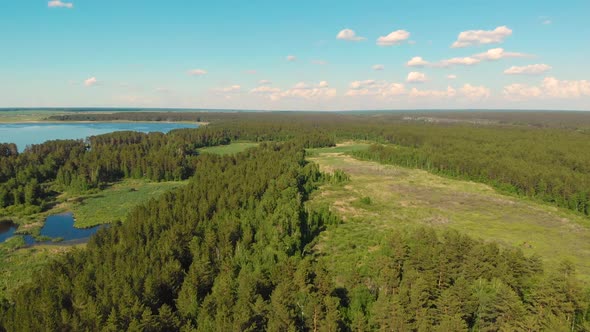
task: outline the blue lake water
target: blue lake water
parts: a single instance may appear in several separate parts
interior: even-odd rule
[[[63,239],[63,242],[58,242],[62,244],[70,244],[83,242],[87,241],[89,237],[95,233],[101,228],[107,225],[102,225],[90,228],[83,229],[74,227],[74,223],[75,221],[71,213],[60,214],[52,215],[46,218],[45,223],[40,232],[40,236],[45,236],[54,239],[58,238]],[[8,222],[0,223],[0,244],[12,236],[18,227],[14,224]],[[28,245],[32,245],[36,243],[35,239],[29,235],[25,235],[25,243]]]
[[[0,143],[13,143],[17,144],[18,150],[22,152],[27,145],[43,143],[48,140],[65,139],[84,139],[90,136],[104,134],[117,131],[161,132],[166,133],[173,129],[186,128],[197,128],[198,124],[182,123],[154,122],[96,123],[0,123]]]
[[[41,235],[53,238],[61,238],[65,241],[84,239],[89,237],[97,231],[101,226],[90,228],[75,228],[74,223],[75,221],[71,213],[64,213],[62,214],[58,214],[47,217],[44,225],[41,231]]]

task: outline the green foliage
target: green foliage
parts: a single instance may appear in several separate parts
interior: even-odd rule
[[[89,227],[101,224],[119,221],[124,221],[129,211],[136,206],[155,198],[168,191],[185,185],[188,181],[154,182],[143,180],[128,179],[115,183],[97,193],[80,196],[76,196],[72,203],[68,202],[67,209],[73,213],[76,220],[76,227]]]
[[[125,132],[102,135],[83,141],[56,141],[30,147],[20,155],[9,145],[0,148],[0,203],[4,209],[41,208],[50,203],[56,191],[85,191],[125,178],[159,181],[189,179],[189,183],[131,210],[126,223],[116,223],[93,236],[85,249],[70,251],[34,274],[33,279],[14,292],[11,300],[0,303],[0,330],[48,330],[245,331],[269,330],[290,331],[382,330],[417,331],[495,331],[558,330],[583,331],[588,327],[589,298],[576,279],[572,263],[564,263],[557,271],[544,272],[540,259],[451,231],[436,232],[431,228],[414,228],[387,232],[380,244],[355,253],[366,261],[361,267],[351,262],[336,262],[348,270],[346,277],[337,280],[328,257],[322,257],[318,240],[324,230],[343,227],[340,220],[326,208],[313,209],[305,205],[311,194],[322,183],[344,184],[351,179],[342,169],[322,176],[317,165],[306,163],[304,149],[332,146],[338,139],[357,139],[396,144],[392,147],[375,146],[356,156],[487,182],[522,195],[535,197],[587,214],[588,184],[587,133],[556,129],[513,128],[410,124],[385,117],[337,116],[337,118],[305,114],[209,114],[222,120],[205,128],[175,130],[166,135]],[[226,145],[237,138],[261,143],[259,147],[224,156],[198,153],[205,146]],[[375,206],[379,197],[360,195],[360,204]],[[358,234],[358,243],[370,243],[374,234]],[[339,245],[357,248],[353,240]],[[112,120],[122,115],[108,115]]]
[[[344,172],[344,171],[340,169],[336,169],[331,173],[326,173],[325,172],[324,177],[328,183],[335,184],[342,184],[347,182],[351,180],[350,179],[349,175]]]
[[[360,200],[361,203],[367,205],[371,205],[372,201],[370,197],[366,196],[364,198],[363,196]]]
[[[436,173],[487,183],[503,191],[531,197],[541,200],[585,214],[590,216],[590,167],[590,160],[586,160],[588,154],[580,154],[579,150],[569,148],[569,144],[584,146],[588,141],[588,135],[576,133],[530,131],[525,133],[506,130],[489,130],[465,128],[454,128],[454,132],[446,132],[437,128],[432,133],[420,138],[420,142],[412,143],[400,141],[401,146],[374,145],[364,151],[352,152],[355,157],[391,164],[420,168]]]
[[[200,170],[187,186],[176,190],[133,210],[125,224],[112,226],[97,233],[88,244],[87,250],[69,253],[34,277],[34,282],[15,293],[14,302],[3,316],[2,323],[9,329],[93,330],[103,326],[122,329],[149,326],[155,330],[175,330],[182,326],[206,330],[231,330],[237,327],[255,329],[262,326],[300,329],[310,323],[296,302],[299,297],[309,298],[309,306],[321,317],[328,314],[337,320],[333,301],[306,289],[314,283],[306,284],[312,276],[302,279],[300,284],[293,284],[295,276],[305,265],[301,265],[303,249],[322,230],[325,213],[313,214],[304,209],[302,197],[307,197],[314,180],[321,178],[316,168],[306,166],[302,147],[291,144],[261,144],[260,148],[234,156],[223,157],[203,155],[196,159]],[[29,308],[45,308],[40,312]]]
[[[222,155],[239,153],[244,151],[247,149],[258,146],[258,143],[246,142],[233,142],[229,145],[213,146],[199,149],[199,153],[209,153]]]

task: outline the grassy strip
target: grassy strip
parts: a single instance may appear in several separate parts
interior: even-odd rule
[[[323,171],[330,172],[340,168],[350,175],[349,183],[325,185],[320,192],[316,193],[311,203],[319,206],[327,205],[344,219],[345,223],[324,233],[317,247],[327,258],[339,276],[345,276],[358,269],[362,270],[373,251],[378,249],[385,237],[391,230],[422,225],[429,225],[441,229],[449,227],[488,241],[494,241],[506,246],[520,247],[526,254],[539,254],[550,269],[565,259],[574,263],[582,279],[590,282],[590,220],[567,210],[500,194],[488,185],[440,177],[421,170],[410,169],[358,160],[341,153],[331,153],[323,149],[312,154],[311,160],[318,163]]]
[[[0,111],[0,123],[11,123],[34,122],[43,121],[50,116],[67,114],[67,113],[59,111],[28,110],[20,110],[16,111]]]
[[[149,199],[157,197],[165,192],[186,184],[188,181],[176,182],[151,182],[143,180],[139,180],[127,179],[112,185],[106,189],[94,194],[69,199],[66,204],[68,210],[72,212],[75,218],[75,227],[85,228],[116,221],[123,221],[130,210],[135,206],[148,201]]]
[[[245,151],[249,148],[258,146],[258,143],[250,142],[235,142],[228,145],[224,145],[208,147],[199,149],[200,153],[208,153],[221,155],[234,154]]]

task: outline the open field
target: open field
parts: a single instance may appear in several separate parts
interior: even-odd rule
[[[12,110],[10,111],[0,111],[0,123],[11,123],[30,122],[34,122],[43,121],[50,116],[57,115],[62,115],[66,113],[59,111],[28,110]]]
[[[55,206],[48,210],[42,212],[24,216],[6,214],[0,217],[0,220],[10,220],[20,225],[17,234],[36,234],[42,227],[45,219],[50,215],[66,212],[72,212],[76,220],[75,227],[85,228],[124,219],[128,211],[135,206],[148,200],[156,197],[167,191],[183,185],[188,181],[153,182],[145,180],[126,179],[111,185],[103,190],[88,194],[74,194],[64,193],[58,197]]]
[[[314,194],[311,204],[328,206],[345,220],[344,224],[329,229],[323,233],[317,247],[318,251],[326,256],[340,276],[350,274],[352,269],[362,269],[373,251],[377,250],[384,239],[391,231],[408,227],[427,225],[437,228],[451,228],[487,241],[494,241],[505,246],[520,247],[526,255],[539,254],[550,269],[566,258],[574,263],[582,280],[590,281],[590,220],[573,212],[519,198],[502,195],[487,185],[445,178],[423,171],[357,160],[342,153],[350,148],[340,146],[332,151],[325,149],[312,150],[309,159],[319,164],[326,173],[340,168],[350,175],[351,181],[344,184],[324,186]]]
[[[258,146],[258,143],[250,142],[235,142],[228,145],[224,145],[208,147],[199,149],[200,153],[209,153],[222,155],[239,153],[246,150],[246,149]]]
[[[126,179],[111,186],[95,194],[78,197],[68,200],[65,204],[65,209],[72,212],[75,218],[75,223],[76,227],[88,227],[120,220],[123,221],[129,211],[135,206],[157,197],[165,192],[186,184],[186,181],[179,182],[175,181],[169,182],[151,182],[143,180]]]

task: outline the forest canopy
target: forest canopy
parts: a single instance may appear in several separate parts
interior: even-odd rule
[[[338,141],[359,140],[372,142],[370,149],[354,152],[355,157],[400,165],[491,184],[502,190],[544,201],[588,215],[590,179],[590,133],[557,125],[541,126],[527,124],[435,123],[383,116],[270,113],[234,114],[198,119],[212,122],[204,128],[174,130],[167,134],[124,132],[95,136],[85,140],[54,141],[28,147],[21,153],[10,143],[0,145],[0,203],[6,212],[12,209],[42,209],[59,190],[87,190],[124,178],[147,178],[155,181],[189,179],[189,183],[130,211],[127,221],[99,231],[84,249],[70,251],[34,275],[34,280],[0,303],[0,326],[6,330],[84,330],[209,331],[213,330],[344,331],[371,330],[414,331],[584,331],[590,330],[590,295],[577,279],[574,266],[566,261],[556,269],[546,270],[540,257],[526,257],[520,250],[474,239],[454,231],[436,231],[429,227],[395,230],[370,257],[373,275],[361,277],[353,270],[345,282],[335,280],[315,246],[323,230],[338,227],[343,221],[328,209],[312,209],[306,204],[312,192],[325,182],[348,182],[346,173],[324,174],[306,159],[306,148],[332,146]],[[236,155],[220,156],[198,152],[201,147],[227,144],[238,139],[263,143]]]

